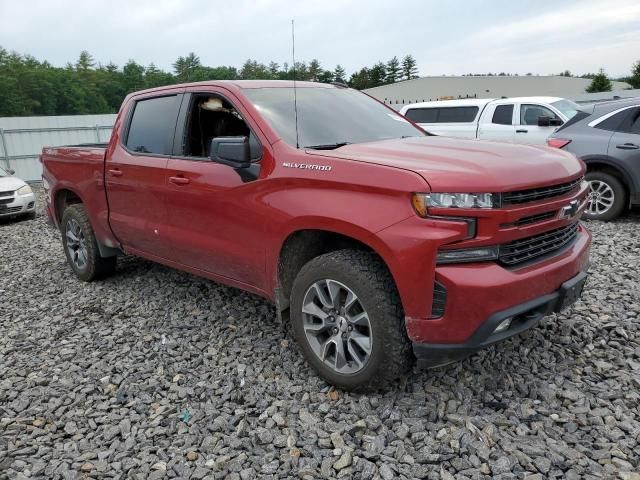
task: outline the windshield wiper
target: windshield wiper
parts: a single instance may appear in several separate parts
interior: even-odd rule
[[[316,150],[331,150],[339,148],[343,146],[351,144],[351,142],[339,142],[337,143],[320,145],[316,145],[304,146],[303,148],[313,149]]]

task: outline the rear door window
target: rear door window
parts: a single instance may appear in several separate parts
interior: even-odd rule
[[[128,150],[137,153],[144,154],[167,155],[171,154],[173,139],[179,106],[178,95],[173,95],[141,100],[136,102],[130,122],[125,144]]]
[[[494,112],[492,119],[492,123],[496,124],[507,125],[512,125],[514,104],[507,104],[505,105],[497,105]]]

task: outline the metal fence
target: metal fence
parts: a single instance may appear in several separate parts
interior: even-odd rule
[[[17,176],[29,182],[40,181],[42,169],[38,157],[43,147],[52,146],[72,145],[86,143],[103,143],[108,141],[116,118],[115,114],[99,115],[60,116],[42,117],[20,117],[0,118],[0,166],[15,170]]]

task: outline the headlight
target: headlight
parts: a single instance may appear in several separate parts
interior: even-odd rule
[[[23,186],[17,190],[17,194],[20,195],[27,195],[33,193],[33,192],[32,188],[28,185],[25,185]]]
[[[422,216],[427,216],[427,208],[464,208],[468,209],[473,208],[494,208],[498,206],[499,198],[499,194],[487,193],[414,193],[412,197],[412,203],[417,213]]]
[[[482,247],[466,249],[440,250],[437,255],[437,263],[441,264],[446,263],[474,262],[481,261],[489,261],[498,259],[499,253],[497,246],[492,246],[488,247]]]

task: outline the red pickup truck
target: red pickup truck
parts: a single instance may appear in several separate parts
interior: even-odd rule
[[[432,136],[381,103],[360,92],[337,85],[267,81],[221,81],[163,87],[131,94],[124,101],[108,145],[46,148],[42,152],[48,216],[61,231],[64,250],[72,270],[85,282],[113,272],[118,254],[132,254],[261,295],[275,303],[280,316],[289,323],[305,359],[326,381],[346,389],[376,388],[406,372],[416,360],[424,367],[446,364],[536,325],[543,316],[568,306],[580,295],[586,276],[591,235],[578,221],[586,204],[585,166],[572,155],[555,149]]]

